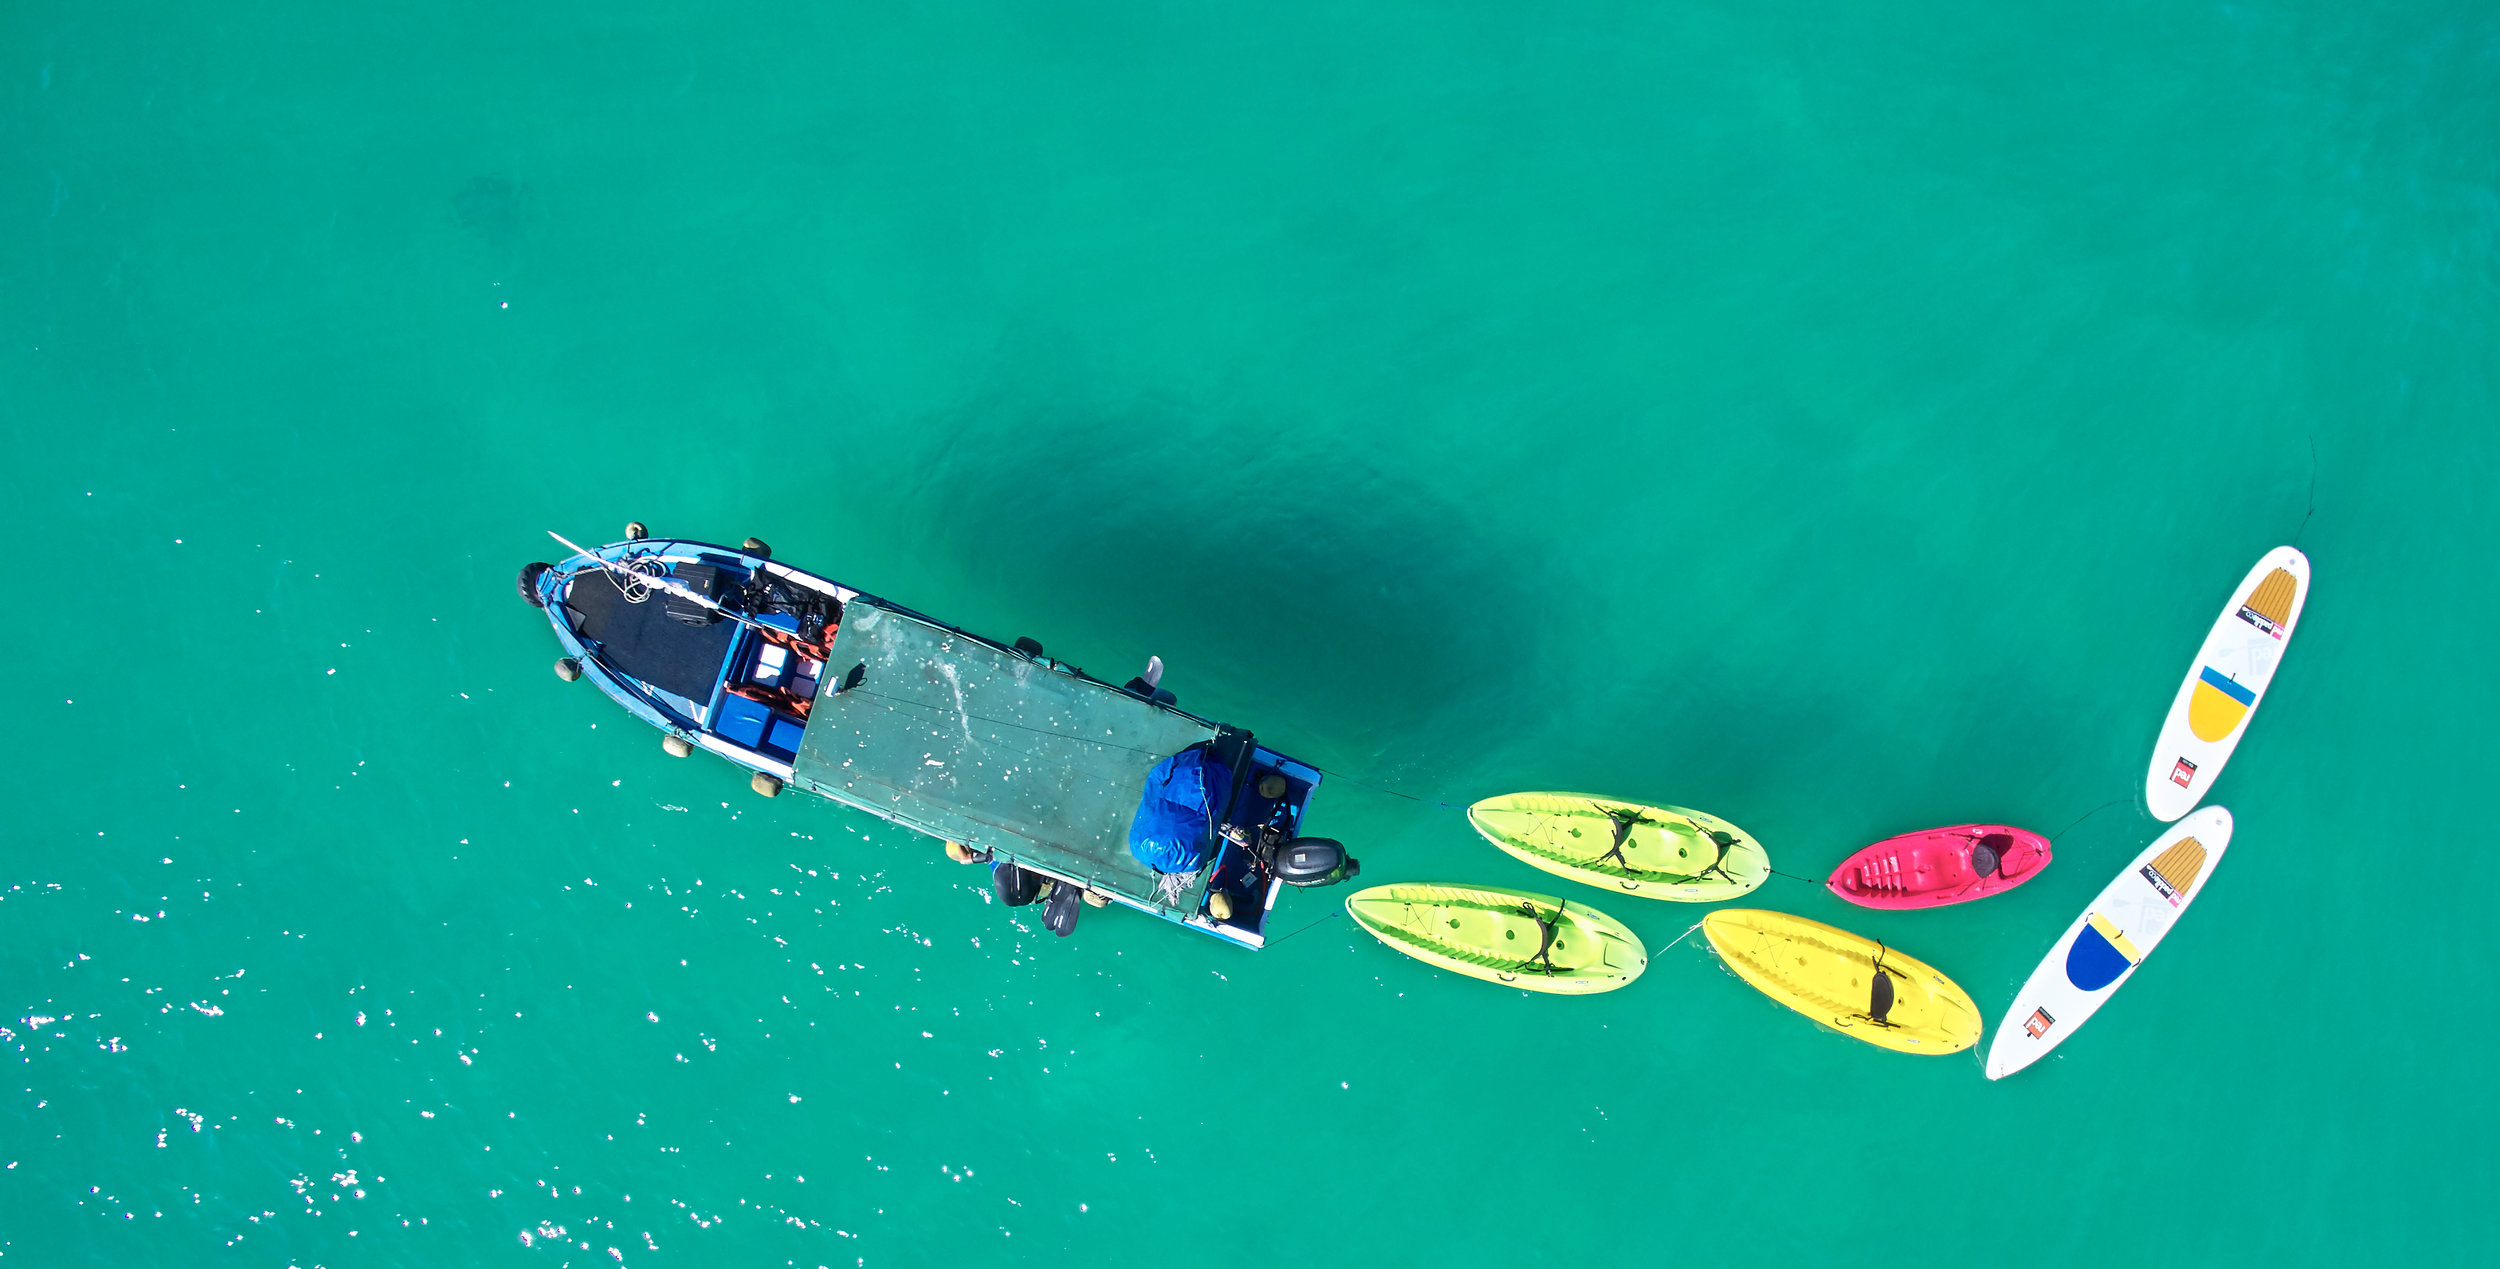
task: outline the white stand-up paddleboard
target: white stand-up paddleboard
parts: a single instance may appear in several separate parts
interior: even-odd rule
[[[2146,802],[2152,814],[2163,822],[2174,821],[2198,806],[2233,753],[2275,673],[2308,596],[2311,570],[2307,557],[2291,546],[2271,550],[2245,577],[2209,633],[2174,700],[2155,748],[2146,781]]]
[[[1988,1079],[1999,1079],[2036,1062],[2076,1030],[2126,982],[2200,892],[2227,847],[2232,830],[2231,813],[2219,806],[2205,808],[2170,828],[2140,854],[2095,899],[2030,976],[1997,1029],[1985,1066]]]

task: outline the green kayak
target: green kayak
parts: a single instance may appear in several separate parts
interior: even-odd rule
[[[1489,798],[1468,808],[1470,823],[1497,847],[1539,869],[1591,885],[1656,899],[1681,902],[1716,902],[1747,894],[1763,883],[1770,871],[1767,854],[1755,838],[1716,816],[1679,807],[1651,805],[1567,793],[1531,792]]]
[[[1613,990],[1632,982],[1647,965],[1646,951],[1639,938],[1619,922],[1589,907],[1548,896],[1495,888],[1439,883],[1403,883],[1368,888],[1349,897],[1346,910],[1360,926],[1389,946],[1412,957],[1469,976],[1526,990],[1562,994],[1590,994]]]

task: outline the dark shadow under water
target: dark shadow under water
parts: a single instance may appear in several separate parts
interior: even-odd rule
[[[1130,652],[1164,651],[1184,706],[1260,725],[1319,759],[1379,774],[1382,764],[1427,771],[1470,749],[1464,726],[1444,726],[1517,683],[1535,658],[1541,624],[1513,616],[1520,578],[1540,572],[1527,548],[1480,533],[1465,508],[1359,454],[1314,444],[1281,431],[1207,424],[1176,409],[1130,408],[1086,423],[1040,411],[984,411],[931,429],[946,439],[914,501],[944,510],[931,529],[930,550],[961,563],[975,589],[1032,616],[1033,628],[1080,636],[1062,654],[1083,660],[1109,644],[1121,660],[1094,669],[1114,682],[1127,677]]]

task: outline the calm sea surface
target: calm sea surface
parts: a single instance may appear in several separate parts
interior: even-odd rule
[[[2470,1263],[2495,1256],[2493,717],[2500,530],[2500,12],[2487,3],[1977,4],[222,5],[33,0],[0,9],[0,487],[19,546],[6,588],[7,806],[0,829],[0,1257],[5,1265],[1993,1265]],[[1446,802],[1558,786],[1711,809],[1805,876],[1892,832],[1986,819],[2068,832],[2040,882],[1970,908],[1873,914],[1776,877],[1753,902],[1840,923],[1939,965],[1995,1015],[2073,914],[2157,829],[2135,800],[2161,715],[2212,615],[2260,552],[2298,537],[2318,581],[2289,661],[2215,796],[2240,827],[2211,889],[2145,972],[2049,1063],[1990,1085],[1976,1057],[1909,1059],[1816,1030],[1717,967],[1680,905],[1604,899],[1654,950],[1641,982],[1597,999],[1534,998],[1426,969],[1332,919],[1257,955],[1112,910],[1053,940],[918,838],[821,801],[757,799],[727,763],[677,759],[590,687],[557,682],[551,634],[511,587],[550,530],[603,542],[632,517],[695,538],[766,537],[783,558],[1119,678],[1156,652],[1183,702],[1337,771],[1310,824],[1361,853],[1365,879],[1555,885],[1481,843]],[[1287,896],[1282,932],[1337,910],[1326,891]]]

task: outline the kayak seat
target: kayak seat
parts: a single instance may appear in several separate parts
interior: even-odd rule
[[[1974,871],[1983,877],[1999,873],[2004,855],[2012,848],[2013,840],[2009,834],[1993,833],[1982,836],[1974,845],[1971,854],[1971,865]]]

